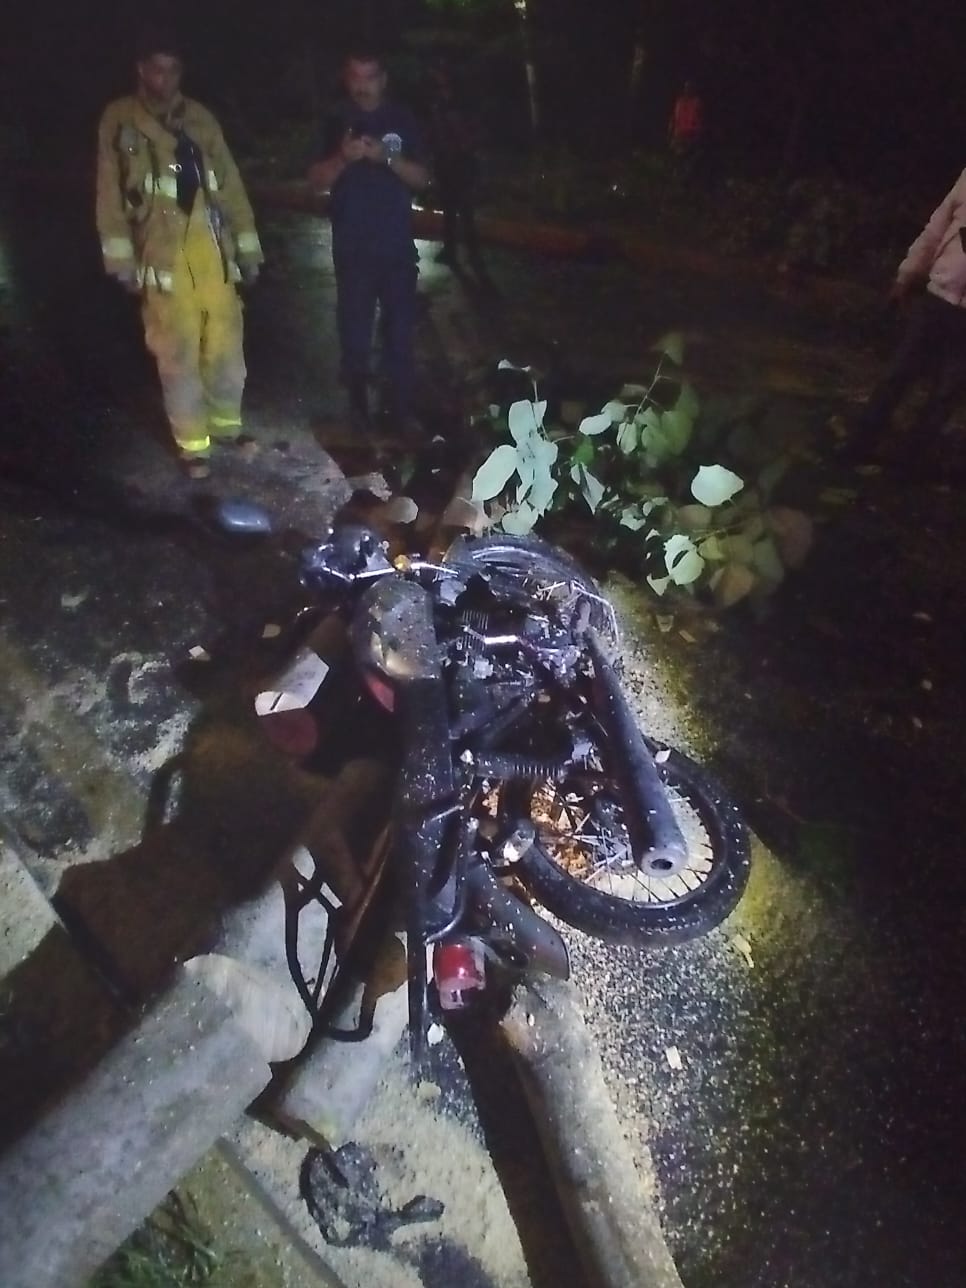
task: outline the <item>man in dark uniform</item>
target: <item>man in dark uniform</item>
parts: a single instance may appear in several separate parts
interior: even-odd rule
[[[377,303],[381,309],[384,375],[387,387],[389,413],[400,430],[413,428],[414,359],[413,350],[416,307],[417,258],[412,229],[412,194],[428,186],[429,174],[422,132],[412,112],[386,95],[387,73],[379,54],[362,49],[347,56],[342,72],[347,98],[339,104],[324,126],[308,178],[313,187],[331,192],[330,208],[337,291],[337,320],[342,356],[342,378],[348,389],[352,419],[361,429],[369,425],[368,383],[373,328]]]

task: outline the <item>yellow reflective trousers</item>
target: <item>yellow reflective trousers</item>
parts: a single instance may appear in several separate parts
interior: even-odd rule
[[[181,246],[174,263],[172,289],[166,292],[147,285],[143,296],[142,313],[147,347],[157,362],[165,408],[176,443],[184,454],[207,452],[212,437],[236,437],[241,429],[241,405],[246,373],[243,348],[242,304],[234,285],[226,282],[221,254],[207,223],[203,196],[199,194]]]

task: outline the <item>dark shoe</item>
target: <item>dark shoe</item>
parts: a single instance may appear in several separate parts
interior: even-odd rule
[[[182,453],[180,458],[182,466],[188,478],[194,481],[200,481],[206,479],[210,476],[210,467],[208,459],[204,455],[193,453]]]
[[[246,460],[252,460],[260,451],[258,442],[254,436],[243,432],[232,435],[212,435],[211,440],[213,447],[230,449]]]

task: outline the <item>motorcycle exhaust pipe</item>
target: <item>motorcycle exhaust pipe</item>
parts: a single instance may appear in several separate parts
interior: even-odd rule
[[[653,757],[644,740],[615,670],[605,656],[596,629],[588,628],[586,638],[594,666],[592,693],[593,705],[609,743],[611,766],[620,790],[633,857],[641,871],[658,879],[672,876],[686,866],[688,855],[687,844],[673,812]]]
[[[478,863],[471,866],[467,874],[471,902],[476,912],[495,935],[523,958],[529,968],[559,979],[568,979],[570,975],[569,957],[565,943],[553,927],[505,887],[486,864]]]

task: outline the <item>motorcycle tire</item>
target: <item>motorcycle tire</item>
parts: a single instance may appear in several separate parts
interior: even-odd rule
[[[661,755],[658,768],[673,800],[686,802],[687,810],[703,831],[710,852],[706,874],[696,887],[669,900],[647,901],[612,892],[590,883],[600,879],[602,868],[586,876],[576,874],[555,855],[537,816],[538,842],[517,861],[516,870],[524,886],[550,913],[579,930],[611,943],[672,945],[700,937],[719,925],[736,906],[746,886],[750,868],[750,848],[747,830],[733,801],[710,774],[686,755],[648,739],[650,748]],[[506,803],[517,817],[533,812],[538,792],[549,787],[538,779],[506,786]],[[627,858],[617,879],[625,883],[620,889],[643,889],[654,884]],[[681,879],[669,878],[664,883],[667,890],[689,886],[682,873]],[[563,833],[560,840],[565,848],[568,836]]]
[[[470,564],[504,574],[522,581],[531,580],[542,586],[550,586],[562,581],[574,583],[591,597],[590,624],[597,630],[606,653],[614,658],[620,647],[619,632],[613,610],[593,578],[567,553],[539,537],[500,534],[483,537],[460,537],[451,546],[445,556],[446,562]]]

